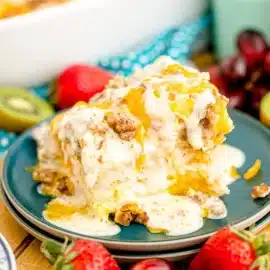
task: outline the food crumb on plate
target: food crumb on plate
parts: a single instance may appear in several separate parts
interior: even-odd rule
[[[253,189],[251,194],[253,199],[262,198],[264,198],[270,194],[270,188],[267,184],[263,183],[258,186],[255,186]]]

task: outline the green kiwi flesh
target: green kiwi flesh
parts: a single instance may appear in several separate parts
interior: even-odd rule
[[[20,132],[32,126],[54,114],[54,110],[50,104],[44,100],[33,94],[28,90],[19,88],[0,88],[0,129],[5,129],[9,131],[16,132]]]

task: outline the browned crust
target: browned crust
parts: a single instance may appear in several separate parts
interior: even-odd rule
[[[132,222],[137,223],[145,225],[147,224],[149,218],[148,217],[146,213],[138,208],[136,204],[128,204],[122,207],[114,213],[114,221],[119,224],[123,226],[129,226]]]
[[[136,130],[136,124],[134,120],[130,118],[127,114],[121,113],[113,113],[106,116],[106,120],[108,124],[119,136],[122,140],[128,141],[132,140],[135,136]]]

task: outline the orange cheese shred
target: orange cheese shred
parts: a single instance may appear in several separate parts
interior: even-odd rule
[[[245,172],[244,177],[245,180],[249,180],[256,176],[260,170],[261,166],[261,162],[258,158],[253,165]]]

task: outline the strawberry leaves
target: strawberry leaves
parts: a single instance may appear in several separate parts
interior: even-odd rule
[[[255,252],[258,257],[262,255],[264,255],[270,252],[270,240],[269,242],[265,234],[256,235],[250,231],[246,230],[242,231],[239,231],[233,228],[230,228],[231,231],[245,241],[251,243],[252,246]]]
[[[42,243],[41,247],[41,251],[53,266],[53,270],[71,270],[94,269],[101,269],[120,270],[120,269],[116,262],[106,248],[101,244],[97,242],[89,240],[79,240],[73,241],[69,244],[67,237],[63,244],[58,243],[52,240],[47,240]]]
[[[256,259],[252,264],[249,270],[269,270],[270,268],[270,254],[266,254],[266,255],[261,256]]]
[[[73,252],[72,250],[75,244],[74,242],[68,245],[68,238],[65,238],[65,242],[61,245],[61,244],[49,239],[43,242],[41,246],[41,251],[48,260],[50,264],[54,265],[54,269],[57,270],[68,270],[73,269],[73,267],[70,263],[79,255],[79,252]]]

